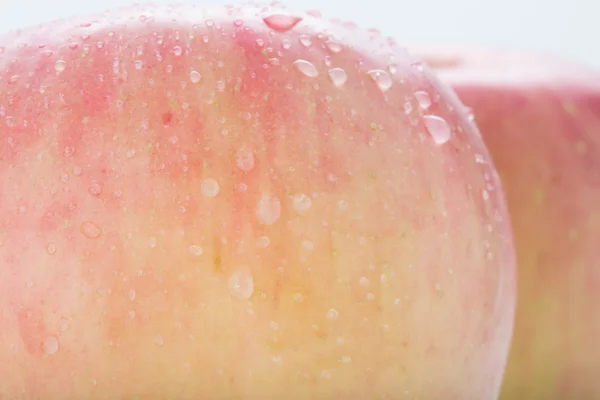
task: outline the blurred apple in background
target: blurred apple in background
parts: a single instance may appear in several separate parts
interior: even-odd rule
[[[506,400],[521,399],[567,400],[600,398],[600,276],[600,72],[544,55],[470,50],[427,49],[419,51],[445,82],[452,85],[463,102],[470,107],[501,176],[508,199],[516,240],[518,259],[518,303],[514,338],[501,398]]]
[[[316,13],[289,13],[277,7],[142,7],[44,25],[5,36],[0,43],[0,358],[0,397],[8,399],[217,399],[394,399],[403,398],[479,400],[497,398],[509,348],[516,289],[511,228],[499,180],[479,135],[453,93],[435,80],[429,70],[376,31],[363,32],[348,24],[324,22]]]

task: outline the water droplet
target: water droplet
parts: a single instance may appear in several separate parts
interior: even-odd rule
[[[411,114],[413,110],[413,106],[411,102],[410,101],[406,101],[404,104],[404,110],[406,115],[407,115]]]
[[[483,155],[479,154],[475,154],[475,159],[476,163],[482,164],[485,163],[485,160]]]
[[[52,335],[50,335],[43,340],[42,345],[43,352],[48,355],[52,355],[57,353],[59,349],[59,342],[57,337]]]
[[[340,357],[339,362],[345,364],[351,363],[352,362],[352,358],[349,356],[345,355],[345,356]]]
[[[201,75],[198,71],[194,70],[190,72],[190,79],[192,83],[198,83],[201,79]]]
[[[148,246],[151,248],[155,248],[157,244],[157,239],[154,237],[150,237],[148,240]]]
[[[216,197],[219,192],[220,188],[218,182],[211,178],[209,178],[204,180],[201,184],[201,191],[203,195],[203,196],[211,198]]]
[[[154,339],[154,343],[158,346],[162,346],[164,344],[164,340],[162,336],[158,336]]]
[[[488,199],[489,201],[489,193],[486,189],[482,190],[482,196],[483,200],[487,201]]]
[[[129,290],[128,294],[128,298],[130,301],[134,301],[136,297],[136,291],[132,289],[130,290]]]
[[[328,47],[331,52],[335,53],[339,53],[342,49],[342,45],[336,41],[330,40],[326,42],[326,46]]]
[[[141,70],[143,67],[143,61],[139,60],[136,60],[134,63],[135,67],[137,70]]]
[[[304,240],[302,243],[302,247],[304,250],[305,251],[310,253],[311,252],[314,250],[314,244],[313,242],[308,240]]]
[[[308,77],[317,77],[319,73],[315,65],[308,61],[300,59],[297,59],[293,64],[301,73]]]
[[[309,36],[305,34],[303,34],[299,36],[298,40],[301,45],[305,47],[310,47],[312,44],[312,42]]]
[[[303,213],[307,211],[311,207],[312,203],[312,201],[309,196],[308,196],[304,194],[297,194],[292,197],[292,204],[294,209],[299,213]]]
[[[191,245],[189,248],[189,252],[192,256],[197,257],[201,256],[203,254],[203,250],[201,246],[197,245]]]
[[[367,73],[375,82],[380,90],[384,92],[388,90],[392,87],[392,81],[391,77],[389,73],[383,70],[372,70]]]
[[[20,76],[18,75],[12,75],[9,79],[9,83],[12,84],[17,82],[20,78]]]
[[[274,30],[281,32],[287,31],[291,29],[301,21],[303,21],[301,17],[294,16],[286,14],[272,14],[267,16],[263,17],[263,20],[267,26]]]
[[[334,309],[329,309],[327,313],[327,318],[332,321],[338,319],[339,315],[338,311]]]
[[[68,330],[70,325],[68,318],[62,317],[59,322],[59,330],[62,332],[64,332]]]
[[[80,232],[86,237],[90,239],[96,239],[100,236],[101,232],[101,230],[97,225],[92,222],[88,221],[87,221],[83,223],[82,224],[80,228]]]
[[[54,255],[55,254],[57,249],[56,250],[56,245],[53,243],[48,243],[46,248],[47,254],[52,255]]]
[[[88,191],[92,196],[97,196],[101,195],[102,191],[102,187],[100,183],[96,182],[94,182],[89,186]]]
[[[267,236],[261,236],[257,238],[256,242],[256,246],[263,249],[268,247],[270,243],[270,238]]]
[[[254,283],[253,278],[250,272],[247,269],[243,268],[234,272],[230,277],[228,281],[230,295],[235,299],[242,300],[248,300],[254,292]]]
[[[333,68],[328,71],[328,73],[330,78],[333,84],[337,87],[342,87],[345,83],[347,80],[347,75],[344,69],[340,68]]]
[[[248,147],[244,146],[237,151],[236,156],[236,166],[241,170],[247,172],[251,171],[254,167],[254,155],[252,150]]]
[[[302,303],[304,300],[304,296],[300,293],[297,292],[292,295],[292,297],[293,301],[298,304]]]
[[[182,48],[179,46],[174,46],[173,48],[173,52],[175,56],[180,56],[183,52]]]
[[[66,146],[64,149],[64,153],[66,157],[71,157],[75,151],[74,147],[72,146]]]
[[[128,316],[132,319],[134,319],[136,315],[135,311],[131,310],[129,311],[128,312]]]
[[[369,284],[369,279],[365,277],[361,277],[359,280],[360,285],[363,286],[368,286]]]
[[[426,128],[434,140],[436,144],[440,145],[445,143],[449,141],[451,137],[451,129],[449,125],[446,120],[438,116],[432,115],[425,115],[423,118],[424,123]]]
[[[421,109],[426,110],[430,107],[432,103],[430,97],[428,93],[424,91],[418,91],[414,93],[414,95]]]
[[[63,60],[57,60],[55,64],[55,69],[57,73],[60,73],[64,71],[66,67],[66,62]]]
[[[257,203],[256,211],[256,215],[259,221],[264,224],[269,225],[274,224],[279,218],[281,214],[281,205],[279,200],[276,196],[270,195],[264,195]]]

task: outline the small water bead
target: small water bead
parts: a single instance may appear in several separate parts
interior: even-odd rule
[[[59,349],[59,342],[57,337],[53,335],[50,335],[43,340],[42,345],[42,349],[44,353],[48,355],[52,355],[57,353]]]
[[[190,81],[195,84],[196,83],[200,82],[201,78],[201,74],[198,71],[194,70],[190,72]]]
[[[181,56],[181,55],[183,52],[182,48],[179,46],[174,46],[173,48],[173,52],[175,56]]]
[[[201,246],[197,245],[191,245],[189,248],[189,252],[192,256],[197,257],[201,256],[203,254],[203,250]]]
[[[64,332],[68,330],[70,326],[69,320],[67,318],[63,317],[62,317],[59,322],[59,330],[62,332]]]
[[[330,40],[326,42],[326,45],[330,51],[334,53],[338,53],[341,52],[342,48],[342,45],[336,41]]]
[[[209,178],[204,180],[201,184],[201,189],[202,195],[206,197],[211,198],[216,197],[219,192],[220,188],[218,182],[211,178]]]
[[[245,146],[241,148],[236,152],[236,166],[241,170],[245,172],[249,172],[253,169],[255,164],[253,150]]]
[[[156,247],[157,243],[157,239],[154,237],[150,237],[148,240],[148,246],[153,249],[154,248]]]
[[[313,242],[308,240],[304,240],[302,243],[302,246],[303,250],[309,253],[313,251],[314,249],[314,244]]]
[[[329,309],[327,313],[327,318],[332,321],[336,320],[339,318],[339,314],[337,310],[333,309]]]
[[[56,253],[57,249],[55,244],[53,243],[48,243],[46,247],[47,254],[52,255],[53,255]]]
[[[80,232],[86,237],[90,239],[97,239],[101,234],[101,230],[97,225],[92,222],[88,221],[87,221],[83,223],[82,224],[80,228]]]
[[[102,187],[100,183],[96,182],[92,182],[89,187],[88,190],[89,193],[93,196],[100,196],[102,193]]]
[[[136,315],[135,311],[131,310],[127,312],[129,313],[128,314],[129,318],[134,319]]]
[[[274,30],[279,32],[283,32],[287,31],[291,29],[299,23],[303,18],[299,17],[286,14],[273,14],[263,17],[263,20],[267,26]]]
[[[256,209],[256,216],[260,222],[266,225],[271,225],[275,223],[279,218],[281,214],[281,204],[279,200],[276,196],[270,195],[263,195],[257,204]]]
[[[55,62],[55,70],[58,74],[59,73],[63,72],[66,68],[66,63],[64,60],[60,59]]]
[[[263,249],[268,247],[270,244],[270,238],[267,236],[261,236],[257,238],[256,242],[256,246]]]
[[[445,143],[449,141],[451,137],[451,129],[449,125],[446,120],[441,117],[433,115],[426,115],[422,118],[426,128],[436,144],[440,145]]]
[[[368,286],[369,284],[369,279],[365,277],[361,277],[359,280],[360,285],[363,286]]]
[[[299,43],[303,46],[308,48],[309,47],[312,45],[312,42],[309,36],[305,34],[303,34],[298,37],[298,39]]]
[[[347,364],[352,362],[352,360],[351,356],[349,356],[345,355],[345,356],[340,357],[339,362],[343,364]]]
[[[137,70],[141,70],[143,67],[143,61],[139,60],[136,60],[134,63],[135,67]]]
[[[483,155],[479,154],[475,154],[475,159],[476,163],[483,164],[485,163],[485,159]]]
[[[230,277],[228,281],[229,292],[232,298],[239,300],[248,300],[252,295],[254,291],[254,283],[252,275],[247,269],[243,268],[234,272]]]
[[[136,297],[136,291],[132,289],[128,292],[128,298],[130,301],[134,301]]]
[[[317,69],[314,64],[308,61],[300,59],[297,59],[293,64],[301,73],[308,77],[317,77],[319,74]]]
[[[309,210],[312,204],[312,201],[309,196],[308,196],[304,194],[297,194],[293,196],[292,197],[292,204],[294,209],[299,213],[303,213]]]
[[[430,97],[428,93],[424,91],[418,91],[414,93],[414,95],[421,109],[425,110],[429,109],[432,103]]]
[[[391,77],[389,73],[383,70],[376,69],[378,70],[373,70],[367,72],[370,77],[376,84],[381,91],[384,92],[388,91],[392,86],[393,82]]]
[[[328,74],[333,84],[338,88],[344,86],[347,80],[347,74],[344,69],[340,68],[333,68],[328,71]]]

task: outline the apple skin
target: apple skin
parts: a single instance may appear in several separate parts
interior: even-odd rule
[[[502,179],[514,228],[518,259],[518,302],[514,336],[501,397],[506,400],[521,399],[567,400],[600,398],[600,315],[597,306],[600,295],[600,254],[598,248],[600,241],[600,72],[549,55],[470,49],[439,49],[429,48],[419,51],[445,82],[451,85],[465,104],[470,107]]]
[[[507,357],[515,310],[515,255],[508,212],[498,176],[478,132],[451,89],[439,83],[424,65],[382,35],[303,13],[288,13],[280,7],[135,6],[92,17],[57,22],[14,33],[2,39],[0,61],[0,286],[0,377],[0,397],[9,399],[283,399],[497,399]]]

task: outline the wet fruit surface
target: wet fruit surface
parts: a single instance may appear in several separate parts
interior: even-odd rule
[[[278,7],[206,7],[135,7],[77,21],[59,22],[12,34],[0,43],[0,286],[0,358],[8,361],[1,370],[0,393],[9,398],[287,398],[361,398],[494,399],[498,391],[508,347],[514,304],[514,259],[508,219],[499,182],[480,137],[455,96],[438,83],[427,69],[386,37],[307,14],[292,14]]]

